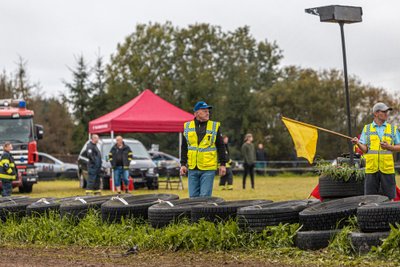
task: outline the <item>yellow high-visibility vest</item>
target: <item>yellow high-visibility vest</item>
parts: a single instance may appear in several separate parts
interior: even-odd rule
[[[184,123],[184,135],[187,141],[188,147],[188,169],[195,169],[197,165],[198,170],[216,170],[218,166],[218,161],[216,144],[217,134],[218,130],[220,126],[219,122],[212,121],[208,120],[206,128],[206,133],[203,139],[199,143],[195,128],[195,124],[194,120]]]
[[[395,136],[397,129],[387,122],[382,141],[379,137],[375,127],[374,127],[372,123],[365,126],[364,127],[363,131],[365,135],[366,144],[369,150],[364,155],[366,162],[366,166],[365,173],[375,173],[379,171],[386,174],[391,174],[395,173],[394,164],[393,152],[381,148],[380,142],[386,142],[389,144],[394,145]]]

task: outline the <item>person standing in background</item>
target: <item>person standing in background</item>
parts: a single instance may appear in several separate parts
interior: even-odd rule
[[[16,179],[17,175],[17,172],[14,160],[12,154],[11,156],[11,151],[13,148],[11,143],[10,142],[6,142],[3,146],[3,153],[1,157],[0,164],[0,179],[2,183],[2,197],[6,197],[11,196],[12,192],[12,181]]]
[[[252,134],[249,133],[245,135],[244,144],[242,145],[241,150],[244,162],[243,167],[244,165],[243,184],[243,189],[247,188],[246,187],[246,180],[248,173],[250,176],[252,189],[256,188],[255,187],[254,182],[254,170],[256,159],[256,155],[255,148],[253,142],[253,138]]]
[[[229,141],[229,137],[225,135],[223,137],[224,147],[225,145],[226,162],[227,160],[226,167],[226,173],[225,175],[220,177],[220,181],[219,185],[221,190],[233,190],[233,175],[231,166],[232,162],[232,161],[230,158],[228,143]]]
[[[266,167],[267,155],[265,151],[264,146],[262,143],[260,143],[257,145],[256,156],[256,162],[257,160],[256,168],[263,169],[263,171]]]

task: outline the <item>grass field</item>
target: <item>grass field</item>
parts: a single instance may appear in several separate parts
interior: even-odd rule
[[[400,266],[398,249],[396,243],[382,253],[375,253],[362,256],[349,252],[348,240],[340,239],[334,246],[318,251],[302,251],[291,245],[286,244],[290,238],[287,230],[290,225],[273,227],[264,234],[258,235],[242,233],[235,228],[236,223],[220,224],[216,226],[212,223],[188,224],[178,224],[162,229],[154,229],[144,224],[136,224],[129,221],[118,224],[101,223],[101,217],[93,213],[75,226],[57,216],[47,218],[27,217],[20,222],[11,220],[6,222],[0,229],[0,257],[12,258],[17,250],[20,256],[13,266],[113,266],[117,265],[124,266],[180,266],[183,259],[187,266],[277,266],[281,267],[294,266]],[[256,176],[256,189],[242,190],[241,177],[234,177],[234,190],[230,191],[220,190],[218,186],[219,178],[215,179],[213,195],[229,200],[240,199],[270,199],[275,201],[307,198],[312,190],[318,182],[318,177],[309,175],[300,176],[286,175],[271,177]],[[58,180],[56,181],[43,181],[34,186],[30,197],[62,197],[84,195],[85,191],[79,188],[79,181]],[[184,190],[165,190],[165,184],[160,185],[161,189],[156,191],[136,190],[132,194],[172,193],[184,198],[188,198],[187,179],[184,179]],[[138,244],[141,249],[139,254],[127,257],[120,254],[134,244]],[[186,249],[182,244],[191,246],[204,244],[205,249]],[[231,245],[237,249],[219,249],[215,244]],[[400,237],[400,230],[395,230],[394,235]],[[110,190],[103,194],[111,194]]]
[[[219,177],[215,178],[213,195],[227,200],[244,199],[268,199],[276,201],[282,200],[299,199],[307,198],[312,190],[318,182],[318,177],[314,176],[303,176],[285,175],[283,176],[268,177],[260,176],[256,177],[255,189],[249,189],[250,185],[248,183],[246,191],[242,189],[242,181],[240,176],[234,176],[234,190],[220,190],[218,186]],[[42,181],[33,186],[33,192],[28,196],[35,197],[65,197],[85,194],[84,190],[79,188],[79,182],[75,180],[59,180],[55,181]],[[184,181],[184,190],[169,190],[165,189],[165,183],[160,183],[160,189],[155,191],[145,189],[135,190],[132,194],[166,193],[177,194],[181,198],[187,198],[188,194],[187,177]],[[105,190],[102,194],[111,194],[111,190]],[[172,185],[176,188],[176,184]]]

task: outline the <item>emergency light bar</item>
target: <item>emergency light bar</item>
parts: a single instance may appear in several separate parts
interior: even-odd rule
[[[0,107],[11,107],[26,108],[26,101],[21,99],[0,99]]]

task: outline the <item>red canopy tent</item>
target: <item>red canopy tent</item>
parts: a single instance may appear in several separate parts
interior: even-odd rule
[[[193,119],[193,115],[173,105],[155,94],[150,90],[147,89],[139,95],[124,105],[109,113],[101,117],[89,122],[89,133],[110,133],[113,135],[114,132],[123,133],[155,133],[178,132],[183,132],[183,123]]]
[[[184,122],[192,120],[195,116],[173,105],[155,94],[150,90],[147,89],[139,95],[124,105],[101,117],[89,122],[89,133],[92,134],[110,133],[112,140],[114,137],[114,132],[121,133],[158,133],[179,132],[179,158],[181,158],[181,149],[183,126]],[[112,189],[114,192],[114,180],[112,180]]]

